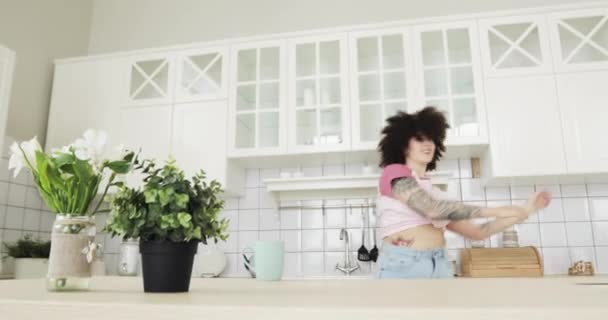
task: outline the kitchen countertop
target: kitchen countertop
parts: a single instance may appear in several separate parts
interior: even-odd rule
[[[467,319],[608,319],[608,285],[593,285],[597,283],[608,284],[608,277],[591,277],[563,277],[482,279],[458,278],[451,280],[373,280],[369,279],[337,280],[292,280],[273,282],[263,282],[252,279],[233,279],[225,278],[207,279],[193,278],[190,293],[170,294],[144,294],[142,278],[120,277],[98,277],[92,279],[90,292],[46,292],[44,279],[0,280],[0,318],[5,319],[148,319],[291,319],[406,319],[434,318]]]

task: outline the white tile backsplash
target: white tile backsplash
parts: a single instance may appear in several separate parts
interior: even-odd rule
[[[291,229],[291,230],[296,229],[301,229],[301,214],[300,210],[296,209],[289,209],[287,210],[282,210],[280,214],[280,222],[281,228],[282,230]]]
[[[259,189],[257,188],[246,188],[244,197],[240,198],[238,204],[238,206],[239,210],[248,209],[258,209],[259,207]]]
[[[491,201],[498,200],[509,200],[511,199],[510,190],[508,187],[487,187],[486,190],[486,198],[488,201],[493,200]]]
[[[534,186],[512,186],[511,189],[511,198],[514,199],[520,199],[527,200],[535,191],[535,190]]]
[[[573,222],[566,224],[566,228],[568,243],[569,246],[593,246],[593,236],[591,224],[590,222]]]
[[[280,231],[276,230],[272,230],[270,231],[260,231],[259,234],[259,240],[263,241],[276,240],[281,240]]]
[[[36,187],[34,187],[28,186],[26,192],[25,206],[26,208],[37,209],[41,209],[42,207],[42,200]]]
[[[603,246],[608,246],[608,221],[604,221],[600,222],[593,222],[593,234],[595,242],[596,245]]]
[[[481,179],[461,179],[461,185],[462,201],[479,201],[486,200],[485,195],[485,191],[483,187]]]
[[[541,243],[543,247],[556,247],[567,246],[566,231],[564,223],[540,223]]]
[[[586,186],[584,185],[561,185],[561,191],[562,197],[586,197],[587,195]]]
[[[304,209],[301,216],[302,220],[302,229],[323,229],[324,222],[323,211],[322,209]]]
[[[561,190],[559,185],[536,185],[536,189],[535,187],[536,192],[548,192],[551,196],[553,198],[558,198],[562,196],[561,194]]]
[[[283,230],[280,232],[281,240],[283,240],[285,244],[285,251],[288,252],[296,252],[301,251],[302,248],[301,243],[302,235],[302,231],[298,230]]]
[[[11,184],[9,187],[8,194],[8,204],[12,206],[21,207],[25,207],[26,186],[24,185]]]
[[[322,252],[324,247],[324,233],[322,229],[317,229],[313,230],[301,230],[302,242],[302,251],[311,251]]]
[[[259,230],[259,214],[257,209],[252,210],[238,210],[238,226],[239,230],[255,230],[255,231]]]
[[[40,230],[40,210],[29,209],[25,209],[24,212],[23,225],[23,229],[29,231],[36,231]]]
[[[543,248],[542,253],[544,261],[544,269],[546,275],[562,274],[567,273],[567,271],[570,266],[570,261],[569,252],[568,248],[563,247],[561,248]]]
[[[590,221],[590,216],[588,202],[588,198],[562,198],[562,205],[565,217],[565,221]]]
[[[562,203],[561,199],[552,199],[549,205],[538,214],[540,222],[560,222],[564,221],[564,217]]]
[[[472,168],[470,159],[459,159],[460,178],[472,178]]]
[[[17,229],[22,230],[23,224],[24,213],[25,211],[23,207],[18,207],[8,206],[7,209],[5,224],[5,228],[8,229]]]
[[[284,258],[284,263],[283,276],[288,277],[296,277],[301,276],[301,252],[286,252]]]
[[[339,208],[329,208],[325,210],[325,227],[328,228],[342,228],[346,226],[346,216],[345,209]]]
[[[253,248],[255,244],[258,239],[259,233],[258,231],[239,231],[238,234],[238,253],[242,252],[245,248]]]
[[[608,272],[608,247],[596,247],[595,250],[596,254],[597,268],[597,273],[603,274],[607,274]]]
[[[541,244],[540,239],[540,228],[539,224],[534,223],[522,224],[515,227],[518,233],[519,243],[520,246],[533,246],[540,247]]]
[[[246,172],[246,187],[249,188],[256,188],[261,185],[260,184],[260,170],[258,169],[247,169]]]
[[[601,196],[608,197],[608,184],[588,184],[587,187],[587,191],[588,195],[593,197],[596,196]]]
[[[261,209],[259,213],[259,224],[260,230],[280,230],[280,216],[275,210],[269,209]]]
[[[305,276],[319,276],[324,274],[324,252],[303,252],[301,258],[302,256],[302,274]]]
[[[592,215],[592,219],[597,221],[598,220],[608,220],[608,197],[602,197],[600,198],[590,198],[590,203]]]

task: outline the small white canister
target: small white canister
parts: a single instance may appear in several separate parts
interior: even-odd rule
[[[137,276],[138,272],[139,250],[139,241],[136,239],[126,239],[128,240],[123,240],[120,246],[120,251],[118,263],[118,274],[122,276]]]

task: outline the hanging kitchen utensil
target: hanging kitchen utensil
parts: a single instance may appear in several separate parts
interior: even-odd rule
[[[376,219],[375,210],[372,206],[372,215],[370,219],[370,223],[373,237],[373,242],[374,246],[373,247],[370,251],[369,253],[371,261],[376,262],[379,254],[379,250],[376,244]]]
[[[363,206],[361,206],[361,218],[362,216],[361,227],[362,241],[361,246],[358,250],[358,260],[361,261],[370,261],[371,258],[368,250],[365,246],[365,217],[363,213]]]

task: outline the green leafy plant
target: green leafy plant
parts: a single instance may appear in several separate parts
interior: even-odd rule
[[[108,232],[113,236],[119,236],[124,239],[133,238],[139,238],[144,241],[163,241],[181,242],[193,240],[199,240],[205,243],[212,238],[216,241],[221,240],[226,240],[228,236],[226,232],[228,224],[227,219],[219,219],[219,214],[225,202],[218,197],[223,192],[220,183],[214,180],[208,183],[205,179],[205,172],[202,170],[192,177],[192,181],[185,179],[183,171],[177,167],[174,160],[170,160],[161,168],[157,168],[154,162],[150,160],[144,160],[136,169],[145,174],[143,189],[139,188],[135,189],[124,186],[119,187],[115,195],[111,196],[109,201],[111,213],[106,226],[104,230]]]
[[[117,175],[128,173],[136,160],[135,152],[123,152],[122,147],[117,151],[121,152],[117,160],[100,159],[104,149],[106,138],[105,133],[87,129],[83,138],[77,139],[74,143],[59,150],[54,150],[49,154],[43,152],[36,138],[20,143],[14,143],[11,147],[11,156],[9,162],[9,169],[14,169],[14,176],[18,175],[20,170],[25,167],[30,170],[42,198],[50,210],[58,214],[85,215],[95,215],[110,187],[119,186],[123,182],[115,182]],[[91,204],[97,195],[100,183],[107,177],[107,183],[104,191],[96,206],[91,211]]]
[[[39,239],[34,240],[30,234],[29,234],[13,243],[3,243],[5,249],[7,253],[7,256],[15,258],[49,258],[51,242],[49,241],[42,241]]]

